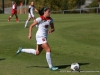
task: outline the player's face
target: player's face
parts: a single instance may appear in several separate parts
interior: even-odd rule
[[[34,5],[34,2],[31,2],[31,5]]]
[[[12,4],[16,4],[16,2],[12,2]]]
[[[43,13],[46,15],[46,17],[50,17],[50,9],[47,10]]]

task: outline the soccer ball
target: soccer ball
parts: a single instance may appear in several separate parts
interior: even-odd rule
[[[71,66],[71,70],[74,71],[79,71],[79,69],[80,67],[78,63],[72,63]]]

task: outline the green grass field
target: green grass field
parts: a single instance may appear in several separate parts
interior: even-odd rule
[[[7,22],[7,19],[9,15],[6,15],[0,14],[0,75],[100,75],[100,14],[53,14],[51,15],[54,20],[55,24],[55,29],[56,29],[54,33],[49,35],[48,40],[52,50],[52,57],[53,65],[59,67],[59,70],[57,71],[50,71],[48,68],[48,66],[45,57],[45,51],[42,52],[39,56],[35,56],[31,54],[22,53],[17,56],[15,55],[17,50],[21,46],[25,48],[35,48],[36,44],[35,39],[35,35],[37,28],[33,28],[33,38],[30,40],[29,41],[27,37],[28,35],[28,28],[24,28],[24,24],[27,18],[27,15],[19,15],[19,18],[20,22],[18,23],[15,22],[15,17],[12,18],[10,22]],[[72,62],[76,62],[80,64],[80,68],[81,72],[71,72],[70,67],[71,63],[74,63]],[[33,23],[32,22],[32,20],[31,20],[29,24]],[[40,15],[36,15],[37,18]]]

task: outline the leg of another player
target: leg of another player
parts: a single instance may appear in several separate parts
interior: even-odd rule
[[[14,14],[11,14],[8,19],[8,23],[9,22],[11,18],[12,18]]]
[[[15,13],[16,21],[17,22],[19,22],[18,17],[17,13],[16,15]]]
[[[34,17],[32,17],[33,21],[37,19]]]
[[[25,23],[25,27],[26,29],[31,18],[29,16]]]

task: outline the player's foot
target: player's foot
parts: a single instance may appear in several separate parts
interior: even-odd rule
[[[20,21],[15,21],[18,22]]]
[[[19,47],[18,52],[17,50],[16,54],[17,56],[20,52],[21,54],[22,48],[23,47]]]
[[[8,22],[10,22],[10,20],[8,18]]]
[[[50,70],[54,71],[58,70],[58,67],[54,67],[50,68]]]
[[[25,23],[24,28],[28,28],[28,25],[26,24]]]
[[[26,28],[28,28],[28,26],[23,27]]]

